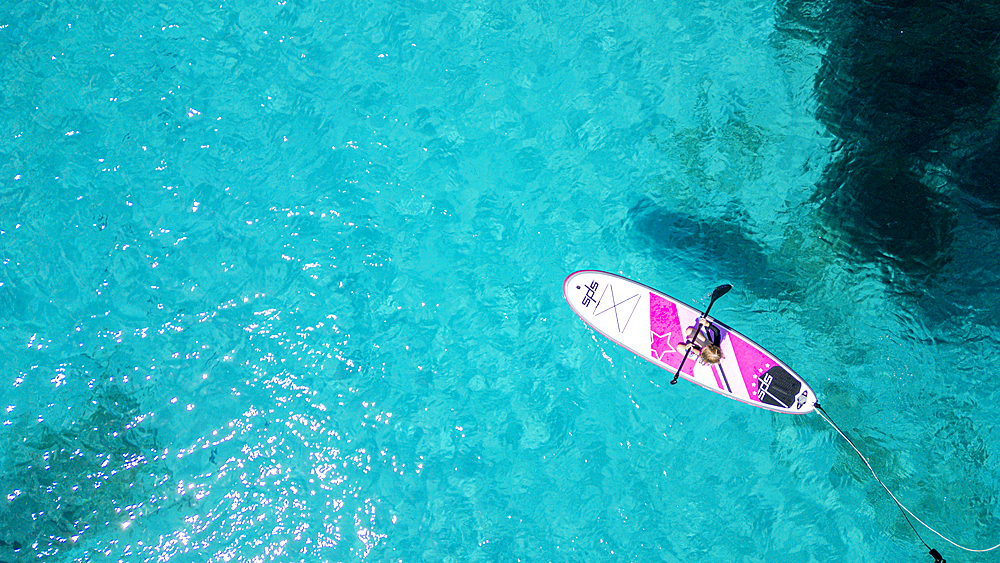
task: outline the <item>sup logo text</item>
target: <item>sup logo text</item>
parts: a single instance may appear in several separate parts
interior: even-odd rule
[[[768,390],[773,380],[772,374],[768,373],[758,381],[758,386],[759,384],[757,395],[759,400],[763,401],[764,396],[768,394]]]
[[[589,307],[592,302],[596,301],[596,292],[599,286],[598,282],[592,281],[591,285],[585,285],[586,292],[582,301],[582,305],[585,307]]]

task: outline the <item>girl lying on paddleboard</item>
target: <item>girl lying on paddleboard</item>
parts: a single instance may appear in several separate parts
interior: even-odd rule
[[[687,342],[676,345],[678,352],[683,353],[689,350],[695,352],[704,364],[718,364],[723,358],[720,346],[721,344],[721,337],[719,329],[713,325],[707,318],[699,318],[698,321],[703,329],[698,332],[697,338],[694,338],[697,326],[689,327],[686,332]]]

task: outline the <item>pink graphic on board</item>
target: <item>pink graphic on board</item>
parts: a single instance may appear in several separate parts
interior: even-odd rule
[[[742,338],[731,338],[730,339],[746,389],[752,399],[759,399],[757,392],[757,380],[759,375],[765,372],[776,363],[773,360]]]
[[[651,354],[653,358],[669,365],[668,354],[674,354],[672,365],[679,364],[682,354],[678,353],[676,347],[679,343],[683,343],[684,339],[676,304],[669,301],[653,293],[650,293],[650,326]],[[685,362],[684,373],[693,376],[693,368],[694,362]]]

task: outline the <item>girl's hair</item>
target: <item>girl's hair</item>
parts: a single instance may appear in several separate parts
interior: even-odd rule
[[[720,348],[714,344],[709,343],[704,345],[701,350],[700,356],[702,361],[707,364],[718,364],[723,358],[723,356]]]

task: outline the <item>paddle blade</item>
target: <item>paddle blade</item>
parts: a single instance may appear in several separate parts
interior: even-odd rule
[[[713,302],[727,293],[734,287],[729,284],[724,284],[717,287],[713,292],[711,299]]]

